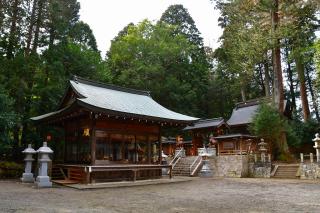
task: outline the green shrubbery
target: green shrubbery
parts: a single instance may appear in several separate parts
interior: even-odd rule
[[[2,157],[3,158],[7,158],[10,153],[11,155],[12,143],[12,138],[11,134],[18,117],[13,111],[13,100],[3,91],[5,91],[0,85],[0,161]]]
[[[0,178],[16,178],[21,177],[21,176],[23,172],[23,165],[15,163],[16,162],[12,162],[2,161],[4,162],[0,162]]]
[[[250,127],[250,130],[253,134],[265,139],[266,143],[267,141],[271,147],[273,156],[279,160],[288,160],[291,158],[288,151],[288,146],[285,139],[285,143],[281,142],[281,138],[285,132],[287,139],[290,138],[290,140],[297,141],[298,139],[290,124],[289,124],[287,119],[280,115],[276,108],[274,106],[267,104],[261,104],[256,115],[253,119],[253,121]]]
[[[310,152],[314,151],[313,144],[314,144],[312,140],[315,136],[315,135],[319,130],[319,123],[314,120],[308,120],[307,122],[303,122],[297,119],[294,119],[294,120],[290,122],[290,125],[295,134],[296,138],[292,139],[289,134],[288,137],[288,143],[290,147],[294,150],[296,150],[302,152]]]
[[[319,124],[312,120],[305,122],[300,121],[299,119],[289,120],[283,116],[279,114],[276,108],[271,105],[267,104],[263,104],[259,107],[257,115],[254,118],[250,128],[251,133],[265,139],[269,144],[272,148],[273,155],[279,160],[283,160],[285,161],[289,160],[291,156],[280,143],[280,139],[282,132],[285,132],[287,143],[291,151],[298,152],[303,151],[308,149],[312,149],[312,139],[317,131],[319,131]],[[296,153],[290,153],[293,154],[298,154]]]

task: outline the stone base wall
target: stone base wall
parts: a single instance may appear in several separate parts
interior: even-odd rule
[[[320,165],[317,163],[301,163],[300,166],[300,179],[319,179],[320,177]]]
[[[211,171],[212,169],[213,176],[218,177],[248,177],[249,173],[248,158],[246,155],[229,155],[225,156],[215,156],[209,159],[209,164]]]
[[[255,162],[250,162],[249,165],[249,175],[250,177],[259,178],[270,178],[271,176],[271,163],[266,162],[266,163],[259,162],[253,163]]]

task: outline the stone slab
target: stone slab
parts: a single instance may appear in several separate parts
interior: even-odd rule
[[[87,184],[64,184],[64,186],[80,190],[100,189],[109,188],[128,187],[139,186],[150,185],[167,184],[178,183],[191,181],[198,178],[192,177],[174,177],[176,178],[168,179],[170,178],[165,178],[149,180],[130,181],[112,182],[103,183]]]

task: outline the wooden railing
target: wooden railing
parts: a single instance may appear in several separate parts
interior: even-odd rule
[[[307,162],[314,163],[312,162],[317,162],[317,155],[313,154],[314,153],[306,154],[300,153],[300,162],[302,163]]]
[[[64,164],[60,165],[56,165],[65,168],[71,171],[78,169],[78,171],[85,173],[85,177],[82,176],[82,178],[85,178],[87,184],[91,182],[91,173],[96,172],[100,172],[121,171],[131,171],[133,175],[132,177],[133,181],[136,181],[137,173],[138,171],[143,170],[157,170],[165,168],[165,169],[169,169],[168,173],[170,178],[172,178],[172,165],[148,165],[150,164],[142,165],[137,164],[135,165],[133,164],[131,165],[84,165],[66,165]]]
[[[219,154],[222,155],[246,155],[247,153],[247,151],[245,150],[219,150]]]
[[[177,163],[181,158],[181,157],[183,150],[184,149],[180,149],[176,155],[175,155],[173,159],[170,163],[169,165],[172,165],[172,170],[174,168]]]
[[[189,170],[190,172],[190,176],[194,176],[195,172],[198,170],[202,163],[202,158],[201,156],[197,156],[197,157],[190,166]]]

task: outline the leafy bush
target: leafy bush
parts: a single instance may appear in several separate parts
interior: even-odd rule
[[[296,140],[291,140],[290,136],[289,138],[288,136],[288,142],[289,146],[298,152],[305,152],[314,151],[313,147],[313,143],[312,139],[315,137],[315,133],[319,131],[319,123],[313,120],[308,120],[307,122],[303,122],[297,119],[296,119],[292,121],[291,120],[290,125],[295,133],[296,137]]]
[[[23,172],[23,165],[15,163],[15,162],[2,161],[1,163],[0,161],[0,178],[16,178],[21,177],[21,176]]]
[[[295,132],[286,119],[282,116],[279,113],[275,107],[271,105],[267,104],[261,104],[258,110],[258,112],[253,119],[253,121],[249,128],[251,133],[265,139],[269,144],[272,148],[273,154],[280,160],[287,160],[291,158],[288,152],[286,152],[287,144],[281,144],[281,136],[284,131],[288,139],[293,143],[298,143],[299,138],[297,136]]]
[[[4,89],[0,87],[0,160],[5,154],[6,156],[11,152],[12,144],[12,139],[10,135],[11,131],[14,126],[17,119],[18,119],[17,115],[13,112],[13,100],[9,98],[9,97],[5,92],[4,94]]]

